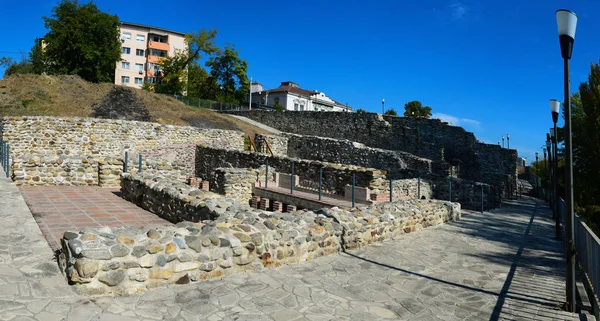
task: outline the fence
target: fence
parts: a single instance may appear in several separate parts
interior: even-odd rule
[[[10,145],[6,142],[2,140],[0,140],[0,162],[7,178],[9,177],[10,169]]]
[[[574,229],[574,241],[576,261],[583,271],[583,282],[588,292],[588,296],[592,305],[592,309],[598,321],[600,317],[600,311],[597,298],[600,296],[600,240],[596,235],[579,216],[574,215],[573,225]],[[560,198],[558,209],[559,219],[562,227],[565,227],[566,211],[566,204],[564,200]]]

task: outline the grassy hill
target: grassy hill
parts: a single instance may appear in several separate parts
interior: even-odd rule
[[[0,80],[0,116],[40,116],[93,117],[93,104],[100,103],[103,98],[115,85],[106,83],[98,84],[88,82],[77,76],[51,76],[27,74],[29,75],[14,75]],[[194,108],[186,105],[169,96],[157,94],[141,90],[134,89],[137,99],[143,103],[148,110],[153,122],[176,125],[223,129],[238,130],[252,136],[256,133],[264,132],[258,128],[227,115],[218,113],[208,109]]]

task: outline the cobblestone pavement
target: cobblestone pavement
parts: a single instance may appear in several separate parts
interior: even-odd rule
[[[23,186],[19,189],[35,218],[50,247],[55,250],[60,248],[60,239],[66,230],[78,231],[86,227],[95,228],[105,226],[159,226],[170,225],[171,223],[119,197],[120,192],[118,188],[105,188],[89,186]]]
[[[377,320],[390,319],[415,320],[579,320],[578,316],[557,310],[563,296],[561,245],[552,239],[552,224],[548,209],[528,199],[492,212],[468,214],[459,221],[403,236],[399,239],[364,249],[320,258],[304,263],[283,266],[277,269],[239,275],[194,284],[169,286],[128,297],[107,297],[87,298],[74,293],[64,280],[53,261],[53,255],[16,187],[5,179],[0,179],[0,240],[4,246],[0,250],[0,320],[124,320]]]

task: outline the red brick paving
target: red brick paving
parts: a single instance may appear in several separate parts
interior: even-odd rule
[[[125,226],[160,226],[171,225],[171,223],[121,198],[119,189],[88,186],[21,186],[20,190],[51,248],[55,250],[60,248],[60,240],[65,230],[78,231],[86,227],[97,228],[104,226],[116,227]]]

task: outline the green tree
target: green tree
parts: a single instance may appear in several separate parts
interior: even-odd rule
[[[207,73],[202,71],[202,67],[196,62],[202,58],[202,54],[211,55],[218,51],[218,47],[213,43],[217,33],[216,29],[210,30],[203,30],[194,33],[186,34],[185,39],[188,46],[185,50],[177,52],[173,56],[162,58],[158,64],[161,66],[160,76],[154,88],[156,92],[160,93],[181,95],[186,90],[190,96],[200,97],[199,92],[203,82],[208,77],[204,77]],[[188,83],[192,87],[188,88]]]
[[[360,108],[356,110],[356,113],[363,114],[367,112],[364,110],[364,109]]]
[[[397,116],[397,111],[396,113],[395,109],[391,108],[387,110],[386,110],[384,114],[384,115]]]
[[[237,51],[232,44],[227,44],[224,49],[210,59],[206,64],[211,69],[210,74],[219,86],[220,90],[218,96],[220,101],[228,103],[242,103],[246,101],[249,93],[250,85],[249,80],[246,74],[248,66],[246,61],[239,58]]]
[[[416,101],[411,101],[405,104],[405,109],[404,116],[406,117],[429,118],[432,116],[432,108],[428,106],[422,106],[422,102],[414,100]]]
[[[46,55],[44,50],[42,49],[42,45],[43,39],[36,38],[33,46],[30,52],[29,57],[31,64],[31,68],[32,72],[38,74],[42,74],[47,72],[49,63],[48,64],[48,59]]]
[[[32,66],[28,59],[23,55],[22,56],[21,61],[17,62],[10,57],[0,57],[0,66],[6,67],[4,74],[5,77],[15,74],[26,74],[32,72]]]
[[[81,4],[75,0],[62,0],[52,11],[52,16],[44,17],[45,27],[50,31],[43,37],[46,45],[43,51],[43,57],[33,56],[36,70],[42,69],[51,74],[76,74],[89,81],[96,82],[113,82],[116,63],[121,59],[121,44],[119,38],[119,17],[101,11],[92,3]]]

